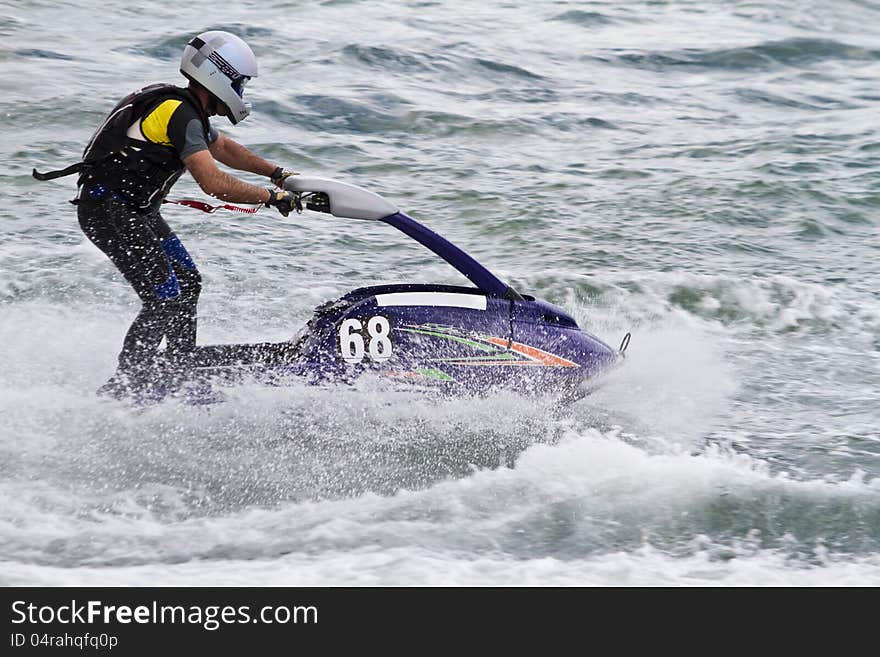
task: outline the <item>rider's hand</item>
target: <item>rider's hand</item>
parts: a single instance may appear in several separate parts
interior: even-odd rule
[[[300,194],[285,190],[281,191],[266,189],[270,193],[270,197],[265,203],[265,207],[276,207],[281,214],[286,217],[293,210],[300,214],[303,209],[301,201]]]
[[[289,177],[294,175],[298,175],[298,173],[290,170],[286,170],[279,166],[275,169],[273,173],[269,176],[272,183],[276,185],[277,187],[282,188],[285,180]]]

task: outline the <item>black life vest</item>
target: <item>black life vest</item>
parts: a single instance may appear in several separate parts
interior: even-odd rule
[[[175,148],[131,138],[127,134],[130,127],[168,98],[176,98],[188,103],[196,110],[202,122],[206,142],[209,138],[210,126],[207,115],[196,98],[186,89],[167,84],[155,84],[143,88],[125,97],[117,104],[94,134],[85,148],[80,162],[60,170],[41,173],[34,169],[31,175],[40,180],[49,180],[79,172],[78,185],[80,189],[78,196],[72,202],[77,203],[83,193],[98,188],[141,209],[158,206],[185,169]]]

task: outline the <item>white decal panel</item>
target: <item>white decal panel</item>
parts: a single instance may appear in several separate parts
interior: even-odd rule
[[[403,292],[399,293],[381,294],[376,295],[377,305],[381,307],[396,306],[435,306],[468,308],[480,310],[486,310],[487,304],[487,299],[484,295],[438,292]]]

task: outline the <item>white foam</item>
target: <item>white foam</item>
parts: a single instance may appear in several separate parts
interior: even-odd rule
[[[556,446],[537,445],[527,449],[513,468],[478,471],[468,478],[440,483],[428,489],[387,496],[368,494],[349,499],[285,504],[269,509],[249,508],[230,515],[193,517],[168,524],[140,504],[116,505],[111,512],[95,509],[88,524],[65,513],[50,524],[32,516],[18,518],[14,544],[19,561],[0,563],[0,580],[7,584],[38,583],[81,585],[98,582],[117,585],[218,583],[222,584],[357,585],[421,584],[426,585],[791,585],[876,584],[880,579],[880,564],[875,555],[847,556],[816,544],[778,541],[778,547],[763,547],[760,535],[748,530],[731,543],[700,534],[699,515],[726,496],[744,501],[789,496],[827,509],[830,503],[875,504],[880,492],[879,482],[857,475],[846,481],[797,481],[770,473],[761,461],[720,450],[697,456],[682,453],[651,455],[610,435],[589,431],[569,435]],[[682,535],[670,551],[652,533],[668,523],[690,527],[694,533],[689,543]],[[569,518],[571,538],[560,542],[550,516],[554,508],[567,510],[558,520]],[[796,557],[797,552],[812,552],[812,558]],[[53,563],[42,563],[50,549]]]
[[[489,555],[466,559],[419,549],[366,549],[357,553],[329,552],[321,555],[291,554],[270,560],[225,560],[222,565],[204,560],[180,564],[157,564],[108,568],[56,568],[0,562],[0,579],[5,585],[96,586],[198,586],[206,584],[228,586],[529,586],[537,587],[608,586],[628,586],[859,587],[877,587],[880,583],[880,558],[869,556],[844,559],[831,557],[823,564],[807,565],[794,563],[782,552],[766,550],[731,556],[720,562],[709,550],[682,557],[676,557],[647,546],[628,552],[614,552],[576,561],[551,557],[529,560],[513,559]]]

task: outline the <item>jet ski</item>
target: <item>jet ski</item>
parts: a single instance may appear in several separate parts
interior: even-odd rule
[[[583,396],[599,376],[622,363],[630,337],[628,332],[617,350],[581,328],[569,313],[557,306],[514,289],[457,246],[399,210],[397,206],[372,191],[336,180],[295,175],[286,179],[284,187],[297,194],[304,208],[337,217],[386,223],[427,248],[470,280],[472,286],[402,283],[359,288],[319,306],[298,336],[286,342],[199,346],[172,365],[160,362],[152,388],[153,397],[161,397],[193,382],[208,384],[238,383],[245,380],[276,386],[302,379],[315,384],[353,384],[366,376],[392,384],[455,395],[479,395],[498,390]]]

